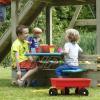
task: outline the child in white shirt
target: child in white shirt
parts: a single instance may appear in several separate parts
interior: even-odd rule
[[[62,66],[61,64],[57,69],[56,67],[56,74],[58,77],[62,77],[62,71],[65,70],[75,70],[80,69],[78,65],[78,56],[79,52],[83,52],[83,51],[79,45],[77,44],[79,43],[77,43],[80,37],[79,32],[77,30],[73,29],[69,29],[65,31],[67,32],[66,33],[65,40],[69,42],[67,42],[65,43],[63,52],[64,54],[64,58],[65,62]]]

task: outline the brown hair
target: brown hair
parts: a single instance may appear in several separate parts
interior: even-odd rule
[[[21,25],[17,26],[16,30],[16,34],[17,36],[22,34],[23,32],[24,27],[25,28],[29,28],[28,27],[24,25]]]

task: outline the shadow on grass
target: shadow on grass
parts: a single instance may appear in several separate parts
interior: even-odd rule
[[[11,84],[11,80],[9,79],[0,79],[0,87],[11,87],[18,88],[18,86],[17,85],[13,85]],[[30,87],[24,86],[25,89],[25,87],[29,88],[40,89],[45,89],[49,87],[47,86],[28,86]],[[23,88],[23,87],[22,86],[22,88]]]
[[[0,79],[0,87],[12,87],[11,82],[9,79]]]

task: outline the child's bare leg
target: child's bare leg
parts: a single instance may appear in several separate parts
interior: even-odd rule
[[[34,67],[36,68],[30,70],[23,76],[22,77],[22,78],[17,80],[19,86],[23,86],[25,81],[26,80],[33,74],[38,70],[38,67]]]
[[[38,67],[35,67],[35,68],[28,71],[20,80],[24,81],[30,76],[35,73],[38,69]]]

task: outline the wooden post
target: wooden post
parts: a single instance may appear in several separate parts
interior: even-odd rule
[[[96,21],[97,25],[96,38],[96,53],[99,54],[100,54],[100,0],[96,0]]]
[[[46,43],[48,44],[52,44],[52,8],[51,7],[47,7],[46,10]]]
[[[17,15],[18,5],[18,1],[16,0],[12,0],[11,5],[11,27],[12,33],[11,38],[12,36],[12,43],[16,38],[16,28],[18,20],[17,21],[18,17]]]

